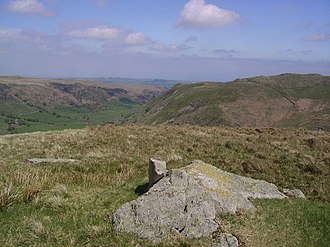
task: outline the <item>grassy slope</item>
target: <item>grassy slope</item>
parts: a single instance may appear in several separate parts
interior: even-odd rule
[[[219,216],[222,228],[238,236],[245,246],[298,246],[325,246],[329,243],[330,207],[329,187],[330,135],[326,132],[311,132],[299,129],[237,129],[213,127],[181,126],[159,126],[155,127],[137,126],[119,126],[108,125],[80,130],[0,136],[0,206],[0,246],[146,246],[150,244],[134,236],[115,233],[109,221],[109,215],[122,204],[137,197],[133,190],[147,181],[147,164],[149,156],[166,160],[169,168],[182,167],[194,159],[200,159],[224,170],[273,182],[281,188],[285,187],[302,189],[311,201],[289,200],[279,202],[275,200],[256,202],[261,209],[255,214],[246,214],[234,216]],[[73,158],[79,160],[77,164],[65,165],[53,164],[31,165],[27,164],[27,159],[35,157]],[[163,243],[164,246],[209,246],[210,240],[202,240],[183,242],[176,240]]]
[[[145,109],[129,120],[131,122],[149,124],[169,123],[180,124],[219,125],[240,126],[275,127],[273,126],[319,128],[330,129],[329,123],[330,119],[330,77],[311,74],[306,75],[288,74],[283,74],[277,76],[240,79],[225,84],[221,83],[200,83],[185,85],[177,85],[164,95],[159,97],[155,100],[147,105]]]

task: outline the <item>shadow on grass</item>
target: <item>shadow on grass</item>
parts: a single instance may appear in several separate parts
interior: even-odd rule
[[[139,195],[139,196],[145,193],[149,190],[149,183],[145,183],[145,184],[137,186],[137,188],[135,190],[135,194]]]

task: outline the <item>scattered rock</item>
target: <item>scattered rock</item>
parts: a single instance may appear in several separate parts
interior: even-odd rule
[[[283,189],[283,193],[288,196],[290,197],[297,198],[302,198],[306,199],[305,195],[303,193],[300,189]]]
[[[221,234],[220,238],[217,242],[212,245],[212,247],[239,247],[239,243],[238,239],[234,236],[230,234]]]
[[[157,182],[162,178],[163,178],[165,173],[166,173],[166,162],[164,161],[158,160],[151,158],[150,157],[149,164],[149,185],[150,187]]]
[[[33,159],[28,159],[28,162],[31,164],[49,163],[74,163],[78,161],[79,160],[71,159],[62,159],[46,158],[31,158]]]
[[[249,201],[249,198],[270,198],[283,199],[287,197],[278,190],[276,186],[267,182],[244,177],[223,171],[201,161],[194,161],[193,163],[183,168],[170,170],[144,194],[135,200],[125,204],[112,215],[112,221],[116,230],[125,232],[134,233],[155,242],[161,241],[164,237],[176,235],[181,237],[190,238],[197,238],[209,236],[219,227],[215,220],[216,213],[235,213],[241,210],[256,210],[255,206]],[[234,245],[223,245],[226,246],[236,246]]]

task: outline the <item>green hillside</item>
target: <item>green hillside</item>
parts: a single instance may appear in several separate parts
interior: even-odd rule
[[[236,80],[228,83],[214,83],[208,82],[174,86],[170,91],[151,102],[141,111],[127,121],[133,123],[154,124],[188,124],[209,125],[213,126],[222,125],[237,127],[305,127],[311,129],[330,129],[330,77],[316,74],[308,74],[304,75],[296,74],[283,74],[276,76],[263,76]]]

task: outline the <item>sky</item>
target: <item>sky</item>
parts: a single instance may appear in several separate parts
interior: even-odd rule
[[[229,81],[238,78],[285,73],[318,73],[330,76],[330,0],[109,0],[0,0],[0,75],[12,75],[42,77],[114,77],[137,78],[155,78],[197,81]]]

